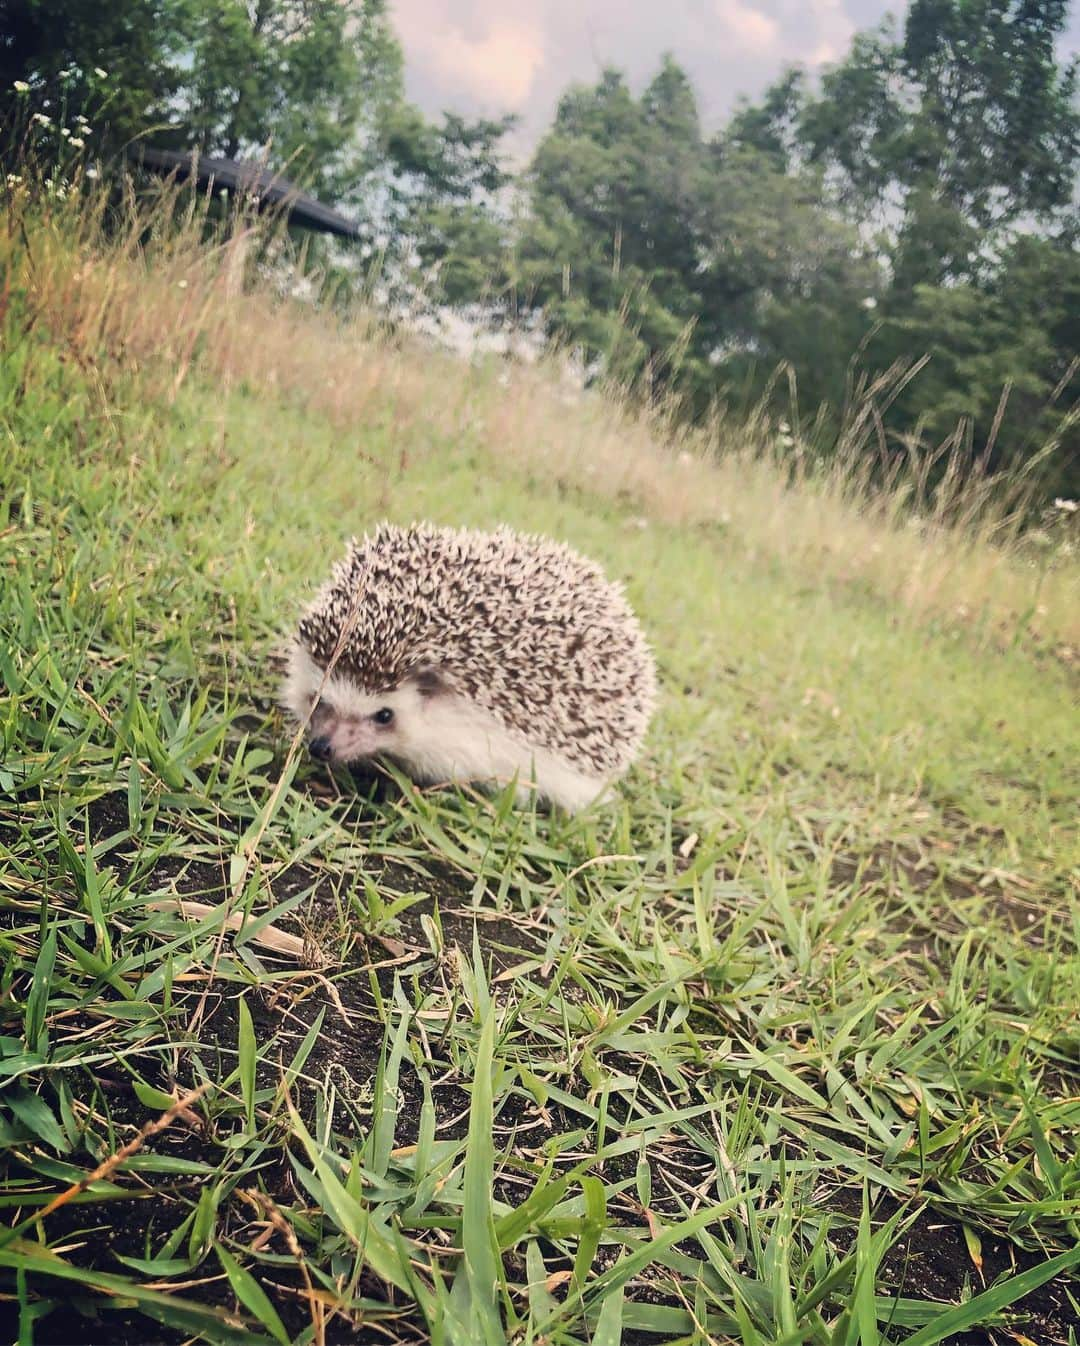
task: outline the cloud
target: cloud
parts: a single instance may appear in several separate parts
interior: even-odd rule
[[[778,21],[760,8],[743,0],[715,0],[714,12],[720,28],[734,47],[744,50],[767,51],[775,46],[780,30]]]
[[[622,70],[638,90],[656,73],[663,55],[670,52],[691,77],[705,126],[718,127],[740,96],[754,97],[793,62],[812,66],[841,57],[855,28],[846,6],[873,6],[883,14],[887,0],[662,0],[453,0],[391,0],[393,21],[404,48],[407,94],[431,116],[450,109],[468,117],[516,112],[522,124],[508,147],[516,159],[526,155],[552,119],[558,99],[570,84],[594,82],[607,65]]]
[[[801,0],[802,14],[811,16],[815,26],[815,41],[806,60],[808,66],[815,67],[835,63],[844,56],[858,25],[849,15],[842,0]],[[874,22],[884,16],[885,11],[883,5]]]
[[[462,26],[447,15],[445,6],[425,0],[407,0],[395,8],[395,25],[402,41],[410,74],[421,72],[421,78],[437,89],[446,91],[448,107],[456,109],[455,102],[490,105],[493,109],[515,111],[525,106],[544,56],[544,35],[535,22],[501,13],[501,6],[492,5],[489,19],[478,5],[474,20]]]
[[[719,126],[742,95],[754,99],[792,63],[814,70],[842,59],[857,28],[876,26],[889,11],[902,13],[905,4],[881,0],[652,0],[452,0],[391,0],[393,20],[404,47],[407,92],[430,116],[449,109],[467,116],[519,113],[522,127],[508,146],[516,159],[525,156],[553,118],[558,98],[571,83],[594,82],[606,65],[622,70],[637,90],[657,71],[663,53],[670,52],[691,77],[706,128]],[[1080,28],[1080,16],[1072,21],[1070,49],[1076,51]]]

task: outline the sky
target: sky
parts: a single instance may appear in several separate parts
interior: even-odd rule
[[[907,5],[882,0],[391,0],[395,26],[404,49],[407,94],[430,116],[449,110],[468,116],[518,114],[522,124],[506,145],[514,158],[524,157],[552,120],[559,95],[572,82],[593,82],[606,65],[624,70],[636,90],[656,71],[662,53],[669,50],[692,78],[706,127],[717,127],[742,95],[756,97],[790,64],[798,63],[812,70],[841,58],[856,30],[875,25],[888,13],[902,15]],[[1073,0],[1066,50],[1080,50],[1080,0]]]

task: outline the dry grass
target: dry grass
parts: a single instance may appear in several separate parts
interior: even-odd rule
[[[36,218],[32,246],[19,246],[18,200],[2,242],[6,297],[13,285],[24,292],[32,318],[87,368],[110,358],[119,371],[137,372],[145,387],[175,396],[194,367],[230,387],[283,394],[319,412],[347,435],[359,425],[385,424],[402,443],[459,440],[490,456],[493,467],[544,471],[569,487],[621,502],[668,526],[721,529],[733,554],[855,587],[919,621],[967,627],[985,640],[1028,643],[1074,665],[1080,645],[1080,569],[1068,541],[1040,534],[1032,544],[1015,527],[1024,481],[959,480],[956,441],[940,450],[951,463],[943,490],[913,510],[920,488],[905,477],[885,490],[868,479],[880,450],[879,410],[910,371],[892,371],[856,398],[829,467],[795,467],[765,415],[681,431],[664,414],[646,416],[615,395],[578,390],[554,359],[533,365],[496,359],[468,362],[412,335],[390,334],[366,311],[343,316],[282,292],[289,244],[280,232],[255,224],[207,246],[205,209],[190,198],[164,192],[152,210],[110,205],[99,191],[87,209],[84,197],[44,203],[44,219]]]

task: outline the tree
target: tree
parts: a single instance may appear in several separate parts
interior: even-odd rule
[[[756,105],[740,107],[719,140],[724,161],[750,149],[765,157],[786,182],[774,196],[760,173],[731,192],[761,222],[730,276],[720,256],[710,310],[726,305],[743,314],[745,349],[725,362],[735,370],[752,350],[787,359],[797,370],[804,401],[835,395],[845,340],[873,373],[930,355],[929,364],[884,413],[884,430],[896,443],[918,432],[928,450],[965,426],[974,452],[990,469],[1014,468],[1050,443],[1058,447],[1039,461],[1044,487],[1074,494],[1080,472],[1077,294],[1078,259],[1075,195],[1080,153],[1077,64],[1055,55],[1067,14],[1064,0],[914,0],[901,33],[890,23],[856,36],[847,57],[824,75],[819,91],[811,95],[796,74],[787,75]],[[872,335],[839,253],[834,219],[816,242],[812,292],[774,294],[771,267],[800,228],[789,192],[815,167],[822,175],[821,203],[830,203],[857,227],[862,244],[851,255],[878,254],[878,271],[865,290],[878,321]],[[749,274],[757,277],[751,303],[742,287]]]
[[[54,117],[62,110],[71,118],[84,115],[92,123],[99,142],[121,146],[154,121],[161,119],[181,80],[178,65],[185,0],[112,0],[103,6],[98,0],[0,0],[0,117],[9,128],[18,120],[19,107]],[[31,86],[23,99],[16,89],[16,82]]]
[[[730,150],[752,151],[762,156],[775,171],[787,172],[796,168],[802,161],[802,147],[800,141],[800,120],[805,101],[805,75],[799,68],[791,68],[767,90],[759,103],[742,100],[719,138],[719,143]]]
[[[1054,46],[1066,23],[1066,0],[914,0],[900,38],[889,25],[856,38],[847,58],[823,77],[820,95],[807,101],[801,114],[800,139],[810,159],[826,168],[838,201],[863,218],[872,211],[880,221],[896,222],[891,253],[897,291],[911,294],[917,284],[970,278],[985,264],[996,237],[1021,220],[1050,223],[1070,206],[1080,148],[1080,112],[1076,104],[1078,63],[1058,63]]]
[[[202,152],[230,157],[269,155],[323,199],[337,203],[360,200],[365,179],[378,162],[378,147],[384,120],[402,101],[402,56],[388,19],[386,0],[200,0],[190,0],[184,29],[187,46],[175,120],[179,138]]]
[[[829,215],[822,203],[820,174],[797,169],[789,145],[799,79],[789,73],[759,110],[744,106],[724,133],[709,142],[703,138],[692,88],[680,68],[669,57],[638,100],[615,71],[606,73],[595,87],[573,89],[561,102],[552,131],[539,145],[528,176],[529,212],[519,244],[520,275],[533,304],[542,306],[549,330],[581,347],[587,359],[603,358],[609,373],[643,388],[675,388],[694,412],[702,412],[732,376],[762,388],[776,364],[798,345],[809,395],[839,396],[850,351],[866,329],[865,300],[879,289],[878,274],[851,226]]]
[[[800,401],[809,410],[826,401],[836,408],[843,398],[848,364],[870,327],[871,313],[883,288],[882,268],[853,227],[824,208],[820,179],[811,172],[785,173],[777,169],[775,156],[741,148],[730,149],[724,137],[712,147],[716,163],[701,200],[701,251],[697,284],[701,305],[700,339],[711,355],[717,379],[760,397],[781,362],[790,365],[796,376]],[[777,387],[777,396],[786,396],[787,381]]]
[[[157,144],[231,158],[264,156],[330,203],[357,202],[363,197],[366,180],[378,163],[384,122],[403,100],[401,51],[389,22],[386,0],[118,0],[103,6],[95,0],[0,0],[0,98],[12,111],[23,96],[31,110],[87,116],[94,128],[98,151],[115,151],[139,135],[151,135]],[[30,88],[15,94],[15,81]]]
[[[433,305],[466,305],[480,301],[492,306],[508,287],[508,221],[499,201],[511,178],[503,163],[500,141],[515,123],[514,117],[469,121],[447,112],[439,125],[427,121],[416,107],[403,103],[385,121],[381,143],[385,164],[384,196],[387,207],[387,248],[393,252],[406,289],[414,303],[422,295]]]
[[[1047,494],[1080,495],[1080,255],[1070,231],[1054,238],[1020,237],[1010,244],[986,278],[946,287],[918,285],[909,306],[899,316],[887,318],[868,353],[882,365],[919,351],[932,357],[922,374],[903,393],[890,418],[897,429],[921,424],[928,447],[946,439],[962,423],[969,425],[972,455],[992,471],[1015,469],[1042,454],[1036,478]]]
[[[619,73],[607,70],[594,88],[573,88],[560,102],[554,126],[539,145],[526,178],[529,208],[518,245],[518,268],[525,303],[543,309],[550,331],[581,346],[588,361],[603,357],[611,374],[625,382],[656,378],[679,358],[698,315],[697,298],[688,280],[696,268],[697,250],[694,230],[704,161],[695,100],[685,75],[669,58],[640,100],[635,99]]]

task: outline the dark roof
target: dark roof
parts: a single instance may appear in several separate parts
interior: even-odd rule
[[[212,158],[189,152],[183,152],[140,146],[131,151],[131,157],[145,169],[163,175],[175,175],[178,181],[193,179],[198,188],[216,193],[227,190],[239,195],[249,195],[260,209],[280,208],[292,225],[355,240],[361,237],[359,227],[336,211],[307,194],[285,178],[253,163],[223,158]]]

